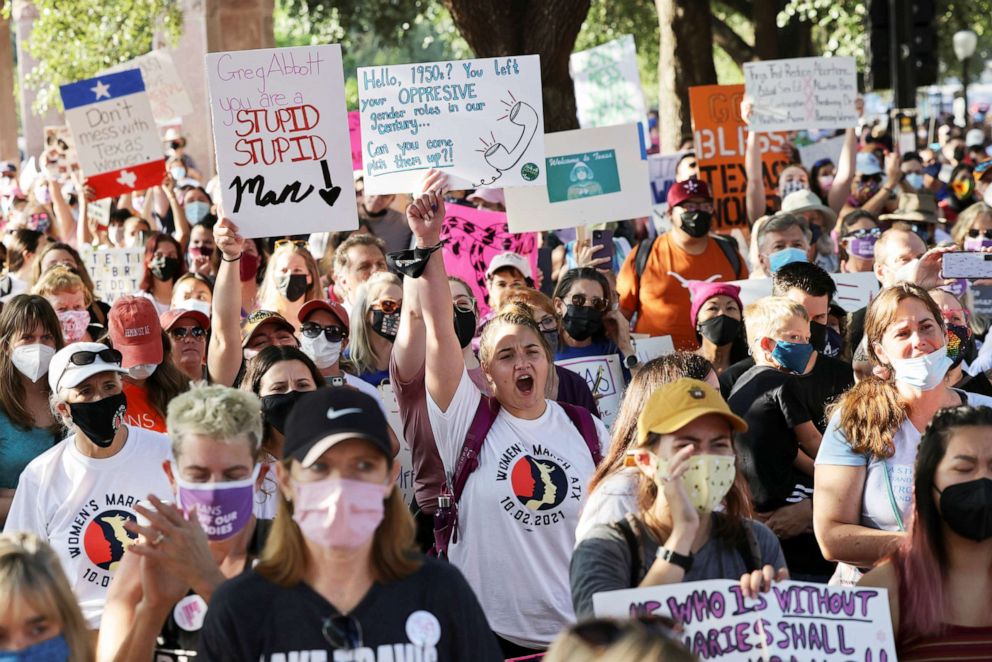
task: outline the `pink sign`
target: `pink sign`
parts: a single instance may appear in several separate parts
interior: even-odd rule
[[[459,204],[448,204],[441,238],[447,241],[443,251],[445,266],[449,275],[460,277],[470,285],[478,302],[480,319],[489,312],[485,271],[493,257],[503,252],[514,252],[527,257],[530,263],[532,273],[537,274],[537,232],[515,233],[509,232],[505,213],[477,209]]]
[[[361,136],[360,115],[359,111],[349,111],[348,116],[351,151],[352,157],[353,169],[360,171],[363,169],[363,165],[361,141]]]

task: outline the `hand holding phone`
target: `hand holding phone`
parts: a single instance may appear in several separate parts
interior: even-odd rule
[[[604,263],[600,263],[603,267],[610,268],[615,254],[615,249],[613,241],[614,233],[612,230],[593,230],[592,235],[592,243],[593,247],[599,246],[600,248],[595,251],[592,256],[592,260],[608,259],[609,261]]]
[[[972,251],[955,251],[943,253],[941,272],[942,278],[955,279],[964,279],[975,280],[992,278],[992,253]]]

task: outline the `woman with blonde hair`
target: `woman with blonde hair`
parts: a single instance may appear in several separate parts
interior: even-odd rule
[[[32,533],[12,533],[0,535],[0,595],[5,596],[0,609],[0,658],[19,660],[43,660],[55,662],[92,662],[93,654],[89,633],[73,592],[61,568],[58,558],[50,546]]]
[[[402,284],[397,276],[387,272],[380,272],[371,276],[356,292],[351,317],[351,333],[347,356],[355,368],[357,376],[375,386],[389,380],[389,362],[392,349],[399,327],[403,297]]]
[[[223,585],[213,594],[202,632],[199,651],[204,660],[316,659],[327,651],[347,651],[347,659],[375,659],[384,648],[398,659],[502,661],[483,613],[470,588],[454,566],[419,556],[414,547],[414,523],[396,483],[399,466],[393,459],[386,419],[374,398],[353,388],[320,389],[301,397],[287,421],[283,460],[275,466],[279,485],[278,511],[258,565]]]
[[[951,231],[952,239],[957,246],[966,250],[979,250],[985,247],[992,246],[992,206],[984,202],[978,202],[969,206],[960,214]]]
[[[70,343],[83,340],[90,341],[95,339],[89,334],[90,314],[89,309],[93,302],[92,296],[82,279],[75,272],[64,266],[56,266],[43,273],[30,292],[45,298],[55,311],[65,340]]]
[[[852,585],[862,575],[859,569],[870,568],[895,548],[903,538],[911,513],[914,466],[922,433],[940,409],[962,405],[992,405],[992,398],[952,388],[946,379],[957,348],[948,346],[946,325],[940,308],[926,291],[913,284],[900,284],[881,291],[868,308],[865,324],[865,342],[872,364],[884,368],[892,377],[869,376],[861,380],[837,401],[817,454],[814,481],[814,530],[825,559],[840,562],[832,582]]]
[[[258,308],[278,312],[299,330],[299,311],[306,302],[320,297],[320,275],[316,262],[308,249],[307,242],[284,239],[276,242],[273,253],[269,258],[264,278],[258,292]]]

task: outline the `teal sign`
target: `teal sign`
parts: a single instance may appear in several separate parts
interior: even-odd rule
[[[547,188],[550,203],[554,203],[620,192],[621,188],[615,151],[610,149],[583,153],[546,158]]]

